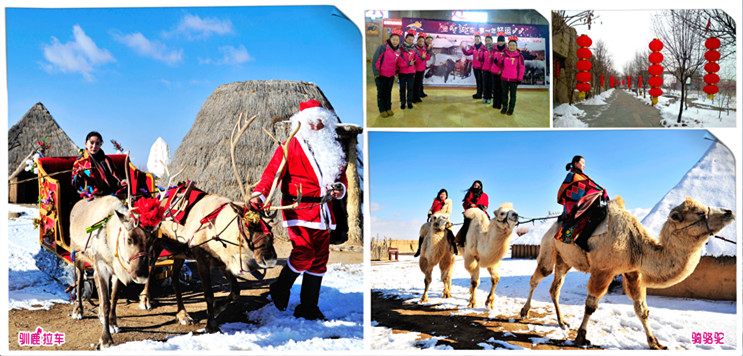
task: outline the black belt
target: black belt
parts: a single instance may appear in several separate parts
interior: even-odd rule
[[[323,202],[322,197],[314,197],[302,196],[301,198],[301,202],[304,203],[321,203]],[[282,200],[289,201],[295,201],[297,200],[297,196],[296,196],[285,194],[282,195]]]

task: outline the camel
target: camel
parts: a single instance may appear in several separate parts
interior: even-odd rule
[[[75,204],[70,214],[70,234],[77,276],[77,301],[74,305],[71,317],[78,320],[83,318],[82,294],[84,271],[84,264],[88,263],[94,267],[96,282],[100,302],[99,315],[103,327],[98,346],[102,348],[113,345],[111,334],[119,331],[116,316],[117,291],[122,282],[125,286],[131,282],[142,284],[148,281],[150,263],[153,259],[157,235],[158,226],[141,226],[137,220],[130,217],[130,212],[116,196],[102,196],[89,201],[83,199]],[[102,227],[86,233],[87,227],[103,223]]]
[[[512,203],[503,203],[494,213],[494,218],[490,221],[485,212],[476,207],[465,210],[465,216],[473,221],[467,233],[463,256],[464,256],[464,266],[471,275],[469,308],[476,308],[476,291],[480,282],[479,278],[480,268],[486,268],[491,275],[491,288],[486,301],[487,308],[492,309],[494,302],[494,291],[499,281],[498,271],[502,258],[508,250],[511,235],[518,219],[518,214],[514,211]]]
[[[435,266],[439,265],[442,281],[444,285],[443,298],[450,298],[451,280],[453,266],[455,258],[454,254],[447,239],[447,229],[451,224],[448,219],[448,214],[437,212],[432,215],[430,221],[422,225],[420,231],[420,235],[424,236],[419,263],[419,267],[425,276],[424,280],[425,286],[424,293],[419,302],[428,302],[428,291],[432,278],[432,271]]]
[[[520,314],[521,318],[527,318],[533,293],[539,282],[555,270],[555,277],[550,289],[551,298],[554,304],[559,326],[563,328],[570,327],[563,319],[559,305],[559,296],[564,277],[570,268],[591,274],[586,288],[588,292],[585,304],[585,313],[575,340],[575,345],[589,345],[590,341],[585,337],[589,319],[598,306],[599,301],[607,291],[609,284],[616,275],[623,275],[625,293],[633,300],[634,310],[645,330],[649,347],[653,349],[666,349],[653,334],[648,325],[649,310],[646,304],[646,287],[663,288],[680,282],[693,272],[700,259],[700,251],[710,236],[716,234],[735,220],[732,210],[706,206],[689,197],[682,203],[671,210],[657,240],[649,235],[637,219],[624,209],[624,200],[618,196],[608,204],[608,232],[589,237],[588,243],[590,252],[586,252],[576,245],[564,243],[553,238],[558,228],[557,222],[543,236],[536,269],[530,280],[530,289],[527,300]]]

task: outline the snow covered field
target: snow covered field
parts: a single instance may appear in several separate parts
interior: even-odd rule
[[[567,104],[569,103],[564,103],[554,108],[553,111],[554,120],[553,125],[554,127],[569,128],[584,127],[588,127],[588,124],[579,119],[585,117],[586,113],[582,110],[573,105]]]
[[[716,110],[720,108],[719,95],[716,95],[716,100],[708,100],[705,95],[699,95],[695,93],[688,94],[688,98],[694,102],[683,110],[681,123],[677,123],[680,102],[678,100],[681,94],[677,91],[671,91],[669,94],[676,96],[670,97],[665,95],[660,97],[656,106],[660,111],[662,117],[661,124],[666,127],[678,127],[682,126],[691,127],[736,127],[736,110],[730,110],[729,112]],[[636,95],[634,91],[623,89],[627,93],[649,105],[652,103],[649,95],[644,98],[640,95]],[[731,106],[735,107],[734,101]]]
[[[310,321],[294,318],[292,312],[299,301],[302,277],[298,278],[293,288],[288,310],[280,313],[271,303],[260,309],[248,312],[248,318],[254,324],[232,323],[220,325],[222,334],[185,335],[173,337],[164,342],[145,341],[131,342],[115,346],[109,350],[126,353],[158,350],[215,351],[252,350],[271,351],[289,351],[306,350],[316,352],[330,350],[363,350],[363,264],[331,264],[323,281],[319,306],[329,321]],[[33,228],[33,218],[38,216],[38,209],[8,204],[9,211],[25,213],[20,218],[8,220],[8,255],[10,270],[8,275],[9,295],[9,309],[48,309],[53,303],[68,303],[69,297],[64,291],[65,286],[36,267],[36,256],[39,250],[38,231]]]
[[[737,346],[738,329],[735,302],[648,296],[647,301],[650,311],[650,326],[658,340],[672,350],[734,350]],[[477,291],[478,308],[467,308],[470,276],[464,268],[462,256],[458,256],[453,271],[452,298],[445,299],[441,297],[443,287],[437,267],[434,271],[427,305],[432,305],[439,309],[456,308],[452,315],[487,312],[490,319],[516,319],[526,299],[529,288],[529,280],[536,267],[536,260],[511,259],[506,255],[500,269],[500,281],[495,291],[495,308],[488,312],[484,305],[490,283],[487,271],[482,270],[480,277],[481,284]],[[623,294],[607,294],[600,302],[598,309],[590,319],[587,336],[594,345],[613,350],[648,350],[644,330],[634,311],[631,299]],[[374,263],[370,275],[372,290],[390,297],[398,297],[409,303],[417,303],[423,291],[423,274],[418,267],[418,259],[411,256],[400,256],[400,262]],[[535,323],[528,326],[529,331],[543,336],[541,342],[546,342],[547,338],[570,340],[568,334],[557,326],[553,306],[549,294],[552,277],[546,277],[535,290],[532,302],[532,313],[528,320]],[[585,286],[590,275],[572,270],[566,275],[560,299],[563,314],[573,330],[582,322],[586,292]],[[416,341],[418,333],[393,334],[389,328],[375,326],[372,319],[371,348],[401,350],[450,348],[444,345],[437,346],[434,339]],[[693,344],[692,333],[716,333],[724,333],[723,345]],[[497,340],[483,340],[482,349],[513,349],[519,347]],[[547,314],[545,318],[534,318],[535,311]],[[534,343],[540,343],[540,338],[533,338]]]

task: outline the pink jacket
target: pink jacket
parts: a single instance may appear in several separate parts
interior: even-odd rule
[[[416,51],[418,54],[418,58],[415,65],[416,72],[425,71],[426,67],[426,63],[428,59],[426,47],[418,47],[416,44]]]
[[[515,82],[519,82],[523,80],[524,72],[525,70],[524,59],[518,50],[512,52],[507,50],[503,52],[503,57],[501,61],[499,66],[502,70],[501,79],[502,81]]]
[[[381,76],[387,77],[391,77],[395,76],[397,69],[397,62],[400,55],[398,51],[393,50],[389,45],[385,45],[385,51],[380,55],[375,64],[375,68],[379,71]]]
[[[493,55],[494,63],[491,67],[491,73],[497,75],[501,75],[503,70],[502,66],[501,68],[502,62],[504,57],[505,59],[504,51],[499,51],[495,46],[493,50]]]
[[[495,50],[495,46],[493,50],[488,50],[484,45],[485,49],[485,50],[480,52],[480,59],[482,63],[482,68],[481,66],[482,71],[490,73],[491,71],[491,67],[496,67],[493,63],[493,51]]]
[[[473,68],[476,69],[481,69],[482,67],[482,62],[480,58],[481,54],[482,51],[486,51],[487,50],[484,44],[480,43],[482,44],[478,50],[475,46],[472,46],[468,49],[462,49],[463,53],[466,55],[472,55],[473,57]]]
[[[407,51],[403,50],[401,46],[400,51],[400,55],[398,59],[398,63],[399,73],[404,74],[414,74],[416,71],[416,66],[419,61],[418,57],[415,50]],[[411,66],[410,61],[415,61]]]

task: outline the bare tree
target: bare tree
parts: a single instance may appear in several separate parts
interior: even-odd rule
[[[571,26],[574,28],[581,25],[586,25],[590,31],[591,24],[599,18],[599,16],[594,16],[594,10],[587,10],[576,12],[574,11],[558,10],[553,11],[553,16],[556,15],[562,18],[562,22],[553,22],[553,33],[561,33],[568,30]]]
[[[721,46],[719,50],[721,55],[721,60],[731,55],[735,55],[736,49],[736,25],[735,20],[724,11],[717,9],[703,9],[701,10],[692,10],[699,13],[699,19],[693,21],[690,19],[682,18],[684,26],[686,26],[701,34],[705,37],[717,37],[721,42]],[[708,22],[710,25],[708,30],[707,27]]]
[[[686,81],[699,71],[705,62],[704,55],[705,50],[703,34],[684,24],[701,21],[701,12],[694,10],[671,10],[659,13],[653,23],[653,28],[658,37],[664,44],[664,67],[679,80],[681,91],[681,95],[677,123],[680,123],[686,100]]]
[[[597,88],[599,92],[601,92],[600,79],[601,75],[604,75],[604,83],[605,87],[608,87],[608,82],[610,77],[615,71],[613,67],[613,60],[604,41],[602,40],[598,40],[593,47],[593,55],[592,59],[593,65],[592,72],[594,73],[593,78],[593,87]]]

